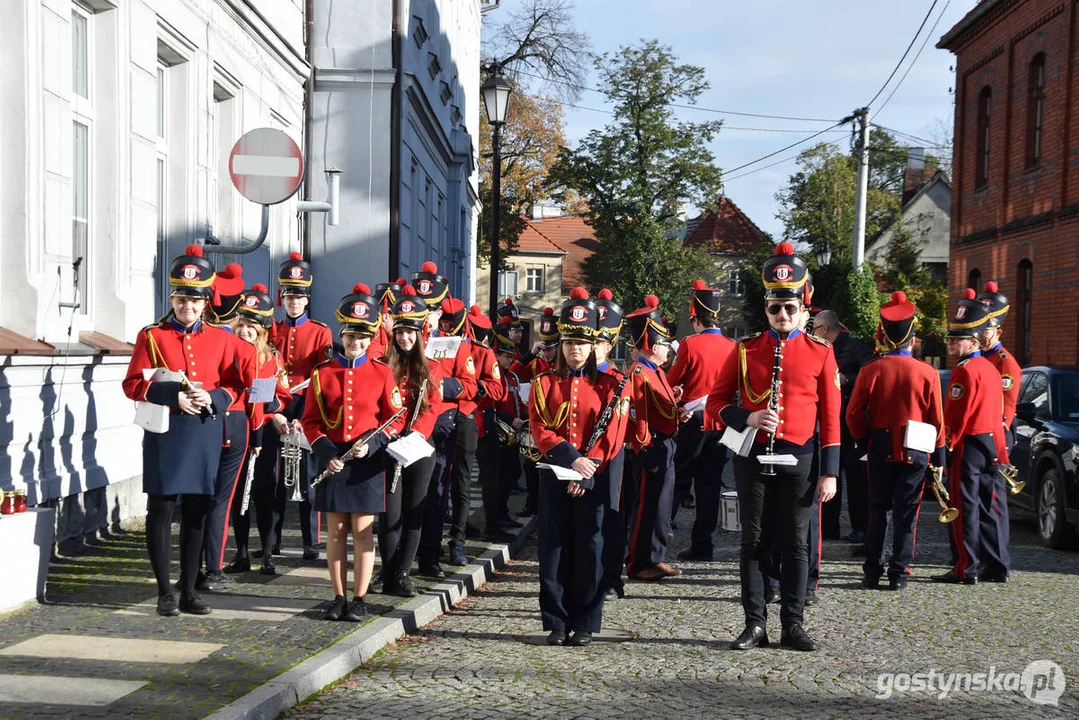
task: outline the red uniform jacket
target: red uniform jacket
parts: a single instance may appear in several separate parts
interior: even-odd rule
[[[638,359],[629,370],[631,380],[627,387],[631,401],[628,439],[634,450],[638,451],[652,444],[652,432],[667,436],[673,436],[677,431],[679,413],[673,390],[667,380],[665,372],[648,361]]]
[[[944,402],[944,418],[946,430],[946,445],[953,451],[965,435],[992,434],[996,445],[999,463],[1007,463],[1008,459],[1003,430],[1003,390],[999,374],[990,362],[977,351],[960,361],[950,375],[948,388]]]
[[[477,393],[477,377],[476,364],[469,350],[468,344],[462,343],[454,357],[444,357],[437,361],[441,365],[442,375],[442,399],[438,410],[439,414],[450,409],[459,409],[464,402],[471,408],[468,412],[475,407],[473,400]]]
[[[724,363],[729,355],[735,351],[736,343],[723,335],[719,329],[707,328],[698,334],[685,338],[679,346],[677,357],[667,378],[672,387],[682,385],[683,391],[681,398],[683,402],[689,402],[708,395],[715,387]],[[706,414],[704,420],[703,430],[716,430],[715,421]]]
[[[495,401],[500,400],[506,393],[506,389],[501,377],[501,372],[494,354],[490,349],[477,343],[467,341],[463,343],[459,354],[467,349],[472,359],[477,383],[477,390],[474,396],[460,400],[458,407],[461,412],[466,415],[471,415],[477,407],[479,398],[488,397]]]
[[[339,355],[335,359],[324,362],[313,369],[310,390],[303,414],[302,423],[306,437],[319,458],[325,462],[338,455],[337,448],[332,443],[349,443],[382,424],[402,407],[401,396],[389,367],[382,361],[365,355],[351,361]],[[390,436],[398,434],[408,420],[402,416],[381,437],[373,438],[374,449],[379,449],[387,443]]]
[[[256,353],[253,345],[237,337],[230,328],[216,325],[229,334],[234,347],[236,358],[237,367],[246,388],[251,387],[258,371],[258,362]],[[248,412],[247,393],[245,392],[235,399],[228,409],[229,412]]]
[[[425,439],[429,440],[439,413],[442,389],[442,369],[438,361],[427,359],[428,366],[431,377],[426,392],[428,399],[428,408],[420,413],[409,430],[421,433]],[[409,379],[407,374],[402,376],[401,380],[396,384],[403,404],[406,409],[405,417],[405,425],[412,417],[416,404],[409,387]]]
[[[166,320],[159,324],[146,327],[138,334],[126,377],[122,384],[125,394],[132,400],[145,401],[168,406],[178,413],[178,396],[182,384],[171,382],[150,382],[143,379],[143,368],[161,368],[184,373],[190,382],[201,382],[203,389],[211,394],[215,410],[222,414],[239,399],[244,397],[247,386],[237,361],[235,339],[227,330],[198,321],[191,332],[186,332],[174,320]]]
[[[273,343],[282,356],[289,378],[290,388],[310,378],[314,367],[327,359],[327,350],[332,347],[332,334],[329,327],[322,323],[311,319],[306,314],[295,320],[287,319],[276,322]]]
[[[507,370],[517,375],[521,382],[529,382],[535,377],[552,369],[552,366],[547,363],[542,357],[527,355],[513,362]]]
[[[1013,424],[1022,375],[1021,367],[1012,354],[1005,350],[1003,345],[999,343],[990,350],[984,353],[984,357],[996,368],[1002,379],[1002,383],[1004,407],[1004,427],[1010,429]]]
[[[912,462],[903,444],[908,420],[930,424],[938,428],[936,446],[941,449],[944,444],[943,418],[939,373],[934,367],[907,354],[895,352],[866,364],[858,374],[846,412],[846,423],[854,438],[862,440],[871,435],[880,436],[870,431],[888,430],[890,445],[883,449],[888,462]]]
[[[283,413],[291,401],[292,397],[289,389],[288,378],[279,354],[271,345],[269,356],[258,368],[257,377],[261,379],[277,378],[274,401],[266,403],[248,403],[248,409],[252,439],[252,446],[261,446],[262,431],[268,419],[275,413]]]
[[[745,338],[737,343],[737,350],[728,356],[717,384],[706,403],[706,414],[712,416],[719,429],[729,425],[737,431],[744,430],[749,413],[768,408],[772,381],[776,343],[780,343],[782,359],[779,380],[778,409],[779,421],[775,446],[777,452],[787,452],[802,448],[812,439],[819,423],[822,475],[837,475],[839,470],[840,416],[841,400],[839,374],[834,355],[828,342],[798,330],[793,331],[787,339],[781,341],[773,330]],[[767,443],[768,433],[758,432],[755,441],[761,444]],[[741,407],[733,406],[736,392],[741,392]]]
[[[388,327],[384,321],[368,348],[367,355],[373,358],[380,358],[384,356],[390,341],[390,335],[392,331]]]
[[[621,449],[630,399],[624,394],[616,404],[611,419],[599,441],[589,451],[584,452],[600,416],[617,391],[618,383],[611,375],[599,373],[594,384],[585,377],[560,378],[552,371],[537,376],[532,383],[529,401],[530,428],[533,439],[548,462],[569,468],[573,461],[583,455],[598,461],[597,473],[602,471]],[[593,485],[590,478],[581,483],[588,489]]]

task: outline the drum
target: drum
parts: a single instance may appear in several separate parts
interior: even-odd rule
[[[739,509],[737,494],[735,491],[726,491],[721,493],[721,511],[720,515],[721,525],[721,530],[729,532],[741,532],[741,527]]]

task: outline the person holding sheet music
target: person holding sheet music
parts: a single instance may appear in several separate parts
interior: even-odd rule
[[[273,528],[274,516],[274,504],[277,486],[276,459],[261,477],[256,471],[249,491],[246,486],[246,475],[249,464],[253,461],[257,465],[262,452],[263,438],[278,428],[287,431],[287,420],[283,413],[292,399],[283,360],[269,340],[269,331],[273,324],[273,304],[264,285],[257,283],[244,293],[237,314],[234,336],[253,347],[257,360],[256,382],[273,382],[274,392],[270,401],[249,403],[250,425],[250,446],[241,471],[240,478],[233,494],[231,511],[236,552],[230,563],[224,567],[224,572],[232,574],[251,571],[250,556],[248,551],[251,515],[256,513],[262,550],[261,574],[275,576],[276,571],[271,552],[277,538]],[[245,491],[249,492],[248,505],[244,513]]]
[[[762,267],[769,332],[743,338],[725,362],[718,381],[706,404],[706,414],[733,433],[749,432],[757,434],[746,453],[733,458],[742,529],[740,562],[741,596],[745,619],[745,631],[731,644],[732,649],[744,650],[769,644],[766,629],[767,611],[761,567],[762,555],[770,550],[768,543],[762,543],[762,519],[767,515],[779,534],[778,541],[782,550],[781,607],[782,645],[806,652],[818,648],[803,626],[808,563],[807,537],[814,492],[822,502],[834,497],[840,445],[840,389],[837,365],[828,343],[804,332],[800,326],[807,266],[784,241]],[[819,423],[821,476],[809,477],[815,445],[812,438]],[[741,405],[733,404],[737,393],[741,394]],[[761,455],[772,462],[760,462]]]
[[[383,356],[393,375],[410,423],[409,430],[430,441],[439,413],[443,376],[441,364],[424,356],[423,333],[428,314],[426,304],[418,298],[413,287],[407,284],[390,310],[392,321],[392,339]],[[387,488],[385,512],[379,518],[378,529],[379,548],[382,562],[382,593],[410,597],[416,594],[410,578],[410,570],[418,549],[424,517],[424,508],[435,461],[433,454],[401,468],[397,487],[392,487],[396,463],[390,458],[386,458]]]
[[[237,368],[233,337],[225,330],[205,324],[201,319],[216,273],[198,245],[189,245],[184,254],[175,259],[169,271],[171,312],[164,319],[139,331],[122,389],[128,398],[169,408],[167,429],[161,432],[146,431],[143,443],[143,489],[147,496],[146,538],[149,556],[158,587],[157,613],[172,617],[180,611],[204,615],[211,611],[198,595],[195,587],[209,505],[221,456],[224,412],[247,388]],[[180,555],[183,582],[180,599],[177,603],[170,580],[171,526],[177,500],[182,495]],[[150,380],[155,369],[174,374],[177,379]]]
[[[857,376],[846,413],[847,425],[860,448],[868,454],[869,500],[866,547],[862,584],[864,588],[877,588],[885,571],[884,545],[890,511],[893,524],[893,547],[887,570],[888,590],[899,591],[906,587],[915,550],[915,529],[928,466],[942,467],[944,463],[944,435],[940,380],[936,368],[911,356],[917,322],[915,306],[902,291],[896,291],[880,310],[880,337],[888,349],[887,354],[866,364]]]
[[[327,515],[327,562],[335,597],[324,617],[329,620],[363,621],[367,615],[365,600],[374,567],[374,542],[372,526],[375,515],[385,510],[385,470],[383,449],[405,424],[401,394],[390,368],[382,359],[369,358],[366,353],[382,322],[378,303],[367,286],[359,283],[340,301],[336,315],[341,328],[342,352],[313,368],[302,427],[320,468],[328,473],[314,489],[314,508]],[[347,572],[347,540],[351,531],[354,555],[353,598],[350,604],[345,603]]]
[[[539,605],[548,645],[587,646],[601,629],[605,588],[602,581],[604,570],[601,556],[603,517],[608,500],[607,483],[601,477],[621,449],[629,403],[618,381],[611,375],[599,372],[592,346],[599,331],[599,312],[582,287],[572,289],[569,300],[562,306],[558,325],[561,341],[555,368],[534,378],[529,399],[530,427],[545,464],[559,468],[559,475],[575,479],[560,479],[552,468],[539,468],[538,546],[540,585]]]

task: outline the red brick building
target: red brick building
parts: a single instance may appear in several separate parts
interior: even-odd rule
[[[940,39],[937,46],[957,55],[951,247],[949,281],[953,299],[965,288],[995,279],[1013,304],[1004,330],[1004,342],[1023,363],[1079,363],[1079,316],[1074,312],[1079,294],[1079,117],[1072,118],[1079,91],[1076,0],[983,0]]]

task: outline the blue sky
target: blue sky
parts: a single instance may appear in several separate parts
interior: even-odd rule
[[[704,67],[712,88],[697,101],[700,107],[755,113],[838,120],[871,100],[901,58],[933,0],[612,0],[576,0],[576,26],[588,33],[595,53],[612,51],[643,38],[654,38],[671,47],[680,61]],[[893,82],[872,107],[874,115],[908,66],[933,23],[941,16],[916,64],[877,118],[883,126],[940,143],[942,123],[951,130],[954,55],[934,47],[938,39],[976,4],[976,0],[939,0],[930,18]],[[712,147],[721,168],[731,169],[779,149],[831,124],[824,122],[786,121],[679,110],[679,117],[689,120],[722,118],[725,125]],[[778,237],[783,231],[774,194],[785,185],[796,166],[792,160],[737,178],[743,173],[731,173],[725,192],[761,227]],[[609,115],[566,106],[566,134],[570,144],[609,121]],[[606,108],[604,96],[585,91],[576,104],[594,108]],[[850,128],[820,136],[849,146]],[[796,154],[815,140],[745,170],[752,170]],[[514,10],[523,0],[504,0],[501,12]],[[798,130],[806,132],[765,132],[760,129]],[[591,73],[587,84],[594,86],[597,78]]]

